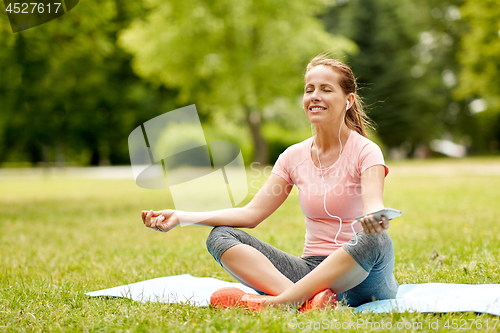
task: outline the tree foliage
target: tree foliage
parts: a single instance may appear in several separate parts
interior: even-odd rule
[[[477,114],[479,138],[484,141],[484,145],[491,150],[498,151],[500,144],[500,19],[500,4],[494,0],[466,0],[461,8],[461,12],[468,26],[469,30],[463,35],[460,50],[458,56],[461,67],[458,87],[456,91],[457,98],[468,101],[479,98],[484,100],[487,105],[486,111]]]
[[[120,39],[121,45],[134,55],[133,66],[137,73],[148,80],[181,90],[178,99],[179,103],[195,102],[202,113],[221,114],[234,119],[244,119],[251,132],[256,152],[255,161],[268,162],[267,145],[261,134],[262,110],[279,98],[295,99],[302,89],[305,66],[310,58],[327,49],[333,49],[339,53],[355,50],[354,45],[344,38],[333,36],[327,33],[315,15],[321,11],[327,2],[323,0],[308,1],[290,0],[285,4],[265,0],[247,1],[222,0],[208,1],[193,0],[177,1],[148,0],[151,11],[144,19],[139,19],[123,32]]]
[[[187,104],[196,103],[207,131],[213,138],[233,140],[237,136],[245,154],[254,147],[256,161],[267,162],[267,140],[274,140],[273,156],[298,138],[307,135],[307,127],[300,128],[301,111],[296,100],[302,92],[304,67],[310,58],[323,51],[330,50],[352,66],[371,116],[378,123],[378,134],[385,146],[410,155],[416,147],[429,144],[430,140],[445,136],[457,142],[468,143],[478,152],[497,150],[500,145],[500,5],[495,0],[422,0],[417,3],[409,0],[338,0],[336,6],[329,0],[289,0],[286,4],[265,0],[246,1],[206,0],[105,0],[97,2],[82,1],[67,14],[48,23],[16,34],[12,33],[5,13],[0,15],[0,163],[11,161],[70,161],[82,163],[128,163],[127,137],[131,130],[148,119]]]
[[[469,27],[469,31],[462,36],[461,51],[460,49],[459,60],[462,65],[461,70],[460,84],[457,94],[461,97],[471,97],[480,96],[489,99],[492,103],[492,107],[500,107],[500,4],[494,0],[467,0],[461,8],[461,12]]]
[[[0,85],[1,106],[0,121],[2,125],[1,135],[0,160],[27,160],[33,162],[58,160],[62,162],[67,158],[84,163],[126,163],[128,158],[126,138],[131,129],[149,116],[158,114],[157,108],[161,108],[161,99],[156,91],[151,89],[133,74],[129,65],[130,57],[116,46],[116,31],[126,26],[131,18],[142,11],[139,3],[127,3],[120,0],[105,0],[96,5],[91,2],[81,2],[73,11],[49,23],[16,34],[8,33],[6,21],[2,22],[1,32],[8,37],[0,41],[0,71],[2,78]],[[146,111],[141,115],[140,110]]]
[[[360,49],[359,53],[348,56],[348,61],[358,79],[361,94],[364,98],[370,116],[377,124],[377,131],[383,142],[389,148],[407,147],[405,153],[420,144],[427,144],[441,128],[436,120],[437,108],[433,99],[434,95],[430,87],[426,87],[427,76],[415,70],[419,62],[419,54],[416,49],[421,28],[419,18],[414,15],[415,11],[421,13],[426,10],[410,1],[400,0],[351,0],[333,8],[323,19],[330,31],[342,34],[356,42]]]

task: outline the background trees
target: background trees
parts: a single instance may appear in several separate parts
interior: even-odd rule
[[[136,15],[142,11],[140,4],[109,0],[98,3],[82,2],[71,13],[49,23],[15,34],[9,33],[6,17],[1,16],[1,32],[6,38],[2,40],[3,45],[0,49],[0,73],[2,73],[0,85],[0,116],[1,130],[0,161],[56,162],[63,163],[67,161],[85,164],[128,163],[127,137],[131,127],[155,115],[168,101],[159,89],[152,89],[135,75],[129,66],[130,56],[116,46],[117,31],[128,25],[132,15]],[[163,112],[176,107],[170,104]]]
[[[353,67],[371,116],[378,124],[378,138],[393,156],[410,156],[436,138],[446,138],[469,146],[470,152],[489,153],[498,151],[500,139],[500,62],[499,5],[493,0],[423,0],[416,3],[409,0],[355,0],[331,2],[327,0],[275,2],[270,1],[188,0],[180,2],[163,0],[106,0],[98,2],[81,1],[70,13],[48,23],[17,34],[11,33],[6,13],[0,13],[0,164],[23,162],[52,162],[86,164],[128,164],[127,137],[131,130],[147,119],[184,105],[196,103],[208,136],[237,142],[244,150],[247,163],[251,162],[251,152],[255,151],[254,160],[262,162],[273,161],[286,146],[305,138],[310,133],[298,102],[302,89],[302,74],[309,59],[324,50],[333,50]]]
[[[267,144],[261,132],[263,109],[281,97],[292,101],[302,90],[304,66],[312,56],[326,49],[334,48],[340,54],[345,51],[353,51],[356,47],[344,38],[328,34],[315,16],[323,9],[326,1],[318,0],[305,2],[301,0],[290,0],[285,4],[263,0],[247,1],[229,1],[225,0],[207,1],[189,0],[178,2],[151,0],[149,13],[143,18],[138,19],[122,33],[120,42],[134,57],[133,66],[137,73],[147,79],[180,90],[179,103],[196,102],[200,111],[215,121],[244,120],[250,131],[255,151],[254,160],[266,164],[269,158]],[[288,103],[290,111],[298,109],[293,103]]]
[[[472,101],[469,110],[474,113],[482,112],[474,116],[474,139],[476,147],[482,151],[498,151],[500,140],[500,19],[500,5],[497,1],[491,0],[472,1],[466,0],[461,8],[461,12],[468,28],[463,35],[458,53],[458,59],[460,66],[460,74],[458,87],[456,91],[456,98],[461,100]]]
[[[425,146],[434,138],[438,138],[451,127],[455,127],[458,104],[452,100],[451,95],[456,82],[457,63],[455,59],[457,40],[459,33],[455,22],[460,16],[457,6],[450,2],[434,1],[421,1],[417,3],[404,0],[351,0],[331,9],[323,19],[329,31],[336,31],[353,40],[359,46],[360,52],[354,55],[349,55],[347,59],[358,79],[370,115],[378,126],[378,133],[383,143],[397,155],[412,155],[418,146]]]

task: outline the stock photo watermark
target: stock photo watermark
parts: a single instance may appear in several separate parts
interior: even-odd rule
[[[381,320],[379,321],[371,321],[363,319],[351,320],[343,322],[333,319],[324,319],[320,321],[301,321],[295,318],[289,321],[289,328],[296,330],[323,330],[327,329],[334,330],[353,330],[368,331],[394,329],[397,330],[434,330],[443,329],[462,331],[466,331],[474,329],[494,329],[500,326],[498,325],[499,319],[497,318],[483,320],[479,319],[434,319],[423,321],[411,321],[403,320],[394,322]]]
[[[290,191],[291,187],[278,184],[268,187],[261,187],[262,176],[269,178],[274,167],[252,163],[249,167],[252,172],[248,180],[240,146],[229,142],[207,142],[195,104],[189,105],[163,114],[147,121],[133,130],[128,139],[129,152],[133,175],[137,185],[142,188],[168,190],[176,210],[199,212],[213,211],[237,207],[249,194],[249,189],[266,191],[279,196],[284,191]],[[316,196],[322,196],[326,193],[332,196],[342,196],[361,197],[364,188],[357,182],[362,170],[348,159],[344,159],[340,165],[319,177],[317,171],[305,165],[299,165],[289,172],[291,178],[310,178],[309,182],[296,183],[300,197],[310,199]],[[367,173],[376,173],[384,171],[371,168]],[[200,221],[194,223],[200,222],[206,218],[200,215]]]
[[[78,4],[79,0],[58,0],[54,1],[42,0],[32,1],[8,0],[4,0],[5,10],[8,16],[12,31],[14,33],[26,30],[35,27],[53,20],[65,14],[74,8]]]
[[[326,190],[328,195],[335,196],[341,196],[345,195],[353,197],[360,197],[364,192],[364,186],[357,181],[361,175],[361,171],[356,169],[356,166],[347,159],[343,164],[334,169],[329,170],[324,176],[325,182],[321,178],[318,171],[305,165],[300,165],[294,168],[290,176],[294,176],[298,179],[307,177],[309,182],[298,182],[295,184],[303,197],[309,199],[316,196],[323,196]],[[271,187],[261,187],[261,181],[262,177],[268,178],[272,173],[273,167],[268,165],[264,166],[257,162],[252,162],[248,168],[252,171],[250,174],[250,190],[263,190],[268,194],[279,195],[288,189],[276,184]],[[373,167],[365,171],[367,177],[376,176],[381,172],[386,172]]]
[[[241,151],[238,145],[228,142],[207,142],[201,124],[195,105],[191,105],[168,112],[149,120],[132,131],[128,139],[130,158],[134,178],[138,186],[147,189],[164,189],[169,190],[175,209],[196,212],[213,211],[235,207],[245,199],[248,194],[248,187],[246,171]],[[200,217],[200,222],[206,218]]]

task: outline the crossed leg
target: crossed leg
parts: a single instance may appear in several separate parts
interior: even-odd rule
[[[338,294],[356,286],[368,277],[369,273],[362,268],[342,247],[334,252],[329,256],[312,271],[296,283],[291,286],[274,298],[269,299],[267,303],[271,305],[278,305],[291,304],[295,306],[299,306],[319,292],[326,289],[331,289],[334,293]]]
[[[370,275],[342,248],[336,251],[329,256],[313,270],[298,281],[294,283],[279,271],[268,258],[256,249],[246,244],[239,244],[230,248],[223,253],[220,260],[225,270],[239,281],[255,289],[263,291],[270,295],[278,295],[265,302],[270,305],[282,305],[289,304],[298,306],[319,292],[328,288],[337,294],[355,287]]]
[[[228,273],[244,284],[254,289],[277,297],[269,298],[268,303],[273,305],[290,304],[299,305],[321,291],[328,288],[337,294],[340,300],[345,300],[349,306],[357,306],[375,299],[387,299],[395,297],[398,288],[398,284],[393,275],[394,260],[394,253],[390,236],[386,233],[375,235],[367,235],[359,232],[357,245],[351,246],[345,245],[327,257],[313,257],[299,258],[284,252],[265,243],[239,229],[228,227],[215,227],[207,239],[207,247],[209,251]]]
[[[232,276],[241,283],[254,289],[262,291],[269,295],[278,295],[294,285],[292,281],[280,272],[267,257],[256,249],[246,244],[239,244],[230,248],[223,253],[220,259],[223,268]]]

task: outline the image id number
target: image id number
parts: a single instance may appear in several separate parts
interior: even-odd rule
[[[52,8],[50,3],[46,4],[42,3],[9,3],[6,9],[7,13],[21,14],[40,13],[38,14],[47,13],[58,13],[59,9],[60,9],[61,3],[53,3]]]

